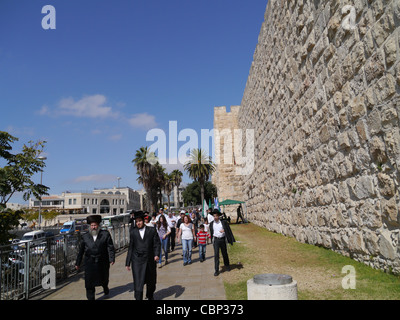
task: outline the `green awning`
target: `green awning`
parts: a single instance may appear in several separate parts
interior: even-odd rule
[[[227,199],[219,203],[220,206],[237,204],[246,203],[243,201],[235,200]]]

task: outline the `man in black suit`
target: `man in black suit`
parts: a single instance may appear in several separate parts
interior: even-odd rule
[[[230,243],[232,246],[235,240],[232,232],[229,225],[226,220],[221,220],[221,213],[218,209],[214,209],[213,212],[214,220],[210,224],[210,235],[212,239],[214,251],[214,259],[215,271],[214,276],[219,276],[219,251],[221,251],[223,258],[225,269],[229,271],[230,267],[229,259],[227,251],[226,242]]]
[[[79,251],[77,257],[75,268],[78,270],[84,256],[85,274],[85,281],[86,295],[88,300],[95,300],[95,286],[102,286],[104,290],[104,294],[108,296],[109,290],[108,286],[109,278],[109,272],[110,264],[113,265],[115,261],[115,248],[110,233],[106,230],[100,230],[100,224],[102,219],[100,215],[92,215],[87,218],[87,222],[90,226],[89,232],[82,235]]]
[[[132,265],[132,273],[134,282],[135,300],[143,300],[144,283],[147,285],[146,296],[149,300],[154,300],[153,295],[156,288],[156,280],[157,276],[156,271],[156,265],[159,260],[159,256],[161,248],[161,243],[155,227],[146,227],[144,223],[144,214],[141,210],[134,213],[136,226],[130,231],[130,242],[126,260],[126,269],[130,271]]]

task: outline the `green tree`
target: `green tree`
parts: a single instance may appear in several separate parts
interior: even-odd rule
[[[18,140],[18,138],[12,136],[5,132],[0,132],[0,155],[4,160],[5,166],[0,168],[0,205],[5,206],[7,203],[16,192],[22,192],[24,201],[29,199],[32,195],[41,200],[41,195],[46,195],[49,188],[41,184],[35,183],[32,179],[33,175],[42,172],[45,165],[44,161],[39,157],[43,152],[45,141],[41,141],[34,143],[30,140],[29,144],[22,147],[22,152],[15,154],[10,153],[11,143]]]
[[[0,205],[0,245],[5,244],[7,243],[10,238],[12,238],[12,236],[9,232],[10,230],[15,228],[19,225],[19,221],[22,217],[23,212],[20,210],[15,211],[10,209],[6,209],[5,207]]]
[[[164,191],[166,194],[168,198],[168,210],[172,209],[171,208],[170,203],[170,198],[174,185],[174,178],[172,174],[165,173],[164,178]]]
[[[162,194],[162,192],[165,186],[165,177],[166,173],[165,171],[166,169],[158,162],[156,162],[154,166],[155,174],[155,187],[157,190],[158,197],[159,201],[159,205],[157,209],[163,207]]]
[[[189,157],[189,162],[185,163],[184,168],[188,173],[190,178],[191,178],[195,181],[199,182],[200,186],[201,196],[201,205],[204,201],[204,188],[205,184],[210,178],[212,174],[215,170],[215,166],[213,165],[212,160],[206,153],[200,149],[193,149]]]
[[[142,147],[136,151],[135,157],[132,161],[137,169],[137,173],[139,176],[137,179],[138,182],[142,184],[146,192],[146,197],[149,203],[150,211],[154,212],[157,206],[157,198],[158,188],[157,173],[155,167],[156,162],[157,164],[157,159],[153,151],[151,153],[148,147]]]
[[[183,173],[180,170],[176,169],[172,171],[171,174],[173,180],[174,186],[178,187],[179,189],[180,183],[181,185]]]
[[[44,161],[39,157],[43,152],[45,141],[40,141],[36,143],[30,142],[22,147],[22,152],[16,154],[12,153],[12,144],[19,139],[4,131],[0,131],[0,164],[4,166],[0,168],[0,243],[6,242],[10,235],[8,230],[17,227],[22,216],[22,211],[14,211],[5,207],[7,203],[15,193],[19,192],[23,193],[23,199],[28,200],[32,195],[39,199],[44,195],[48,194],[49,188],[41,184],[35,183],[31,178],[37,173],[43,172],[45,165]]]
[[[176,187],[177,196],[178,198],[179,196],[179,187],[182,181],[182,178],[183,174],[180,170],[176,169],[172,171],[171,174],[173,182],[173,186]],[[178,200],[178,207],[180,206],[179,199],[179,197]]]
[[[199,205],[201,202],[201,189],[200,184],[198,181],[194,181],[186,187],[184,191],[182,192],[182,196],[185,204],[188,205]],[[204,186],[205,193],[204,196],[206,200],[207,201],[217,196],[217,190],[216,186],[209,181],[207,181]]]

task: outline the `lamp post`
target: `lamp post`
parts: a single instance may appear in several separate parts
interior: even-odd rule
[[[118,203],[118,210],[117,215],[121,214],[120,213],[120,193],[119,189],[120,187],[120,183],[121,177],[117,177],[118,183],[118,201],[117,199]]]
[[[42,201],[40,198],[39,207],[39,218],[38,216],[39,224],[39,230],[41,227],[41,219],[42,221],[41,213]],[[47,157],[41,156],[37,158],[42,161],[47,160]],[[41,170],[41,177],[40,184],[42,185],[43,170],[42,172]]]

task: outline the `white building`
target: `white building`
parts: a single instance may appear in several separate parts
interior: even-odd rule
[[[129,210],[137,210],[141,209],[141,195],[136,191],[128,187],[123,187],[119,188],[113,187],[115,188],[94,189],[92,193],[82,193],[64,192],[60,195],[43,196],[41,201],[34,199],[29,199],[29,208],[38,209],[41,205],[41,210],[54,210],[65,213],[72,214],[78,213],[97,214],[107,214],[114,215],[126,212]]]

